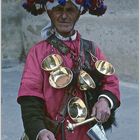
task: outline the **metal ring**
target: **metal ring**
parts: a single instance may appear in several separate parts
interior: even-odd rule
[[[58,114],[57,113],[55,120],[59,122],[59,123],[63,123],[65,120],[65,119],[62,115]]]

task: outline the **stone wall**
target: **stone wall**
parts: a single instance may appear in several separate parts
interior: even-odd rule
[[[115,66],[116,72],[119,76],[121,80],[131,82],[138,82],[138,0],[117,0],[113,1],[105,0],[106,4],[108,5],[108,9],[105,15],[101,17],[97,17],[86,14],[82,16],[76,26],[76,29],[78,29],[84,38],[90,39],[98,43],[101,47],[101,48],[107,56],[108,60]],[[13,62],[17,62],[24,59],[30,47],[34,44],[41,40],[40,31],[49,21],[46,13],[43,15],[37,17],[29,14],[23,9],[21,7],[21,2],[18,0],[3,0],[2,3],[2,62],[2,66],[5,67],[10,64],[13,65]]]

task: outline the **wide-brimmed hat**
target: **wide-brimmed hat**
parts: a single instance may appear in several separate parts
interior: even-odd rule
[[[52,3],[52,4],[57,1],[59,5],[66,5],[64,4],[68,1],[71,1],[75,3],[77,5],[81,6],[82,8],[81,15],[87,12],[89,12],[89,14],[93,15],[100,16],[104,14],[107,8],[108,7],[104,4],[103,0],[24,0],[23,5],[24,8],[33,15],[35,15],[35,16],[43,14],[47,9],[47,7],[48,3]]]

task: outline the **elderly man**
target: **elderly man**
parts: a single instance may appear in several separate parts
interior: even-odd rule
[[[108,76],[94,77],[95,68],[93,60],[93,55],[96,60],[106,60],[104,55],[96,44],[93,42],[82,39],[80,33],[74,29],[75,24],[81,15],[87,11],[89,11],[90,14],[98,16],[104,14],[106,8],[101,0],[100,1],[80,0],[82,1],[68,0],[69,1],[61,0],[57,1],[57,0],[50,1],[44,0],[35,0],[29,1],[29,0],[22,6],[34,15],[41,14],[46,11],[51,21],[50,27],[46,27],[42,30],[42,34],[45,39],[34,46],[30,50],[27,57],[22,77],[17,100],[21,107],[22,116],[25,132],[29,139],[30,140],[37,140],[35,139],[44,140],[88,140],[90,139],[86,133],[90,128],[92,124],[85,124],[75,128],[74,133],[68,131],[66,125],[67,127],[67,119],[69,122],[73,122],[66,108],[69,100],[73,97],[77,97],[83,101],[88,107],[88,117],[94,116],[98,121],[102,123],[105,129],[110,127],[113,122],[114,112],[120,105],[120,99],[119,84],[118,79],[116,75],[112,74]],[[51,85],[50,80],[50,71],[47,71],[42,68],[42,61],[48,56],[54,55],[58,54],[62,58],[63,62],[62,66],[69,68],[73,74],[73,78],[71,83],[61,88]],[[95,87],[87,89],[80,89],[77,83],[79,74],[81,69],[88,73],[93,79]],[[61,112],[64,110],[65,114]],[[39,8],[37,6],[39,3]]]

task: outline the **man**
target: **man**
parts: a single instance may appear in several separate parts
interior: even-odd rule
[[[18,102],[21,106],[22,116],[25,132],[29,138],[29,140],[33,140],[37,139],[42,140],[59,140],[63,139],[70,140],[90,140],[86,133],[91,126],[87,124],[77,127],[74,131],[74,133],[69,132],[66,127],[67,125],[67,120],[71,121],[71,120],[67,112],[63,118],[60,113],[60,108],[65,96],[67,93],[67,88],[56,89],[51,86],[49,82],[49,78],[50,72],[46,72],[41,68],[42,62],[48,55],[53,54],[58,54],[62,57],[64,66],[70,68],[74,72],[78,69],[79,65],[83,65],[86,60],[86,56],[84,54],[84,48],[82,51],[82,60],[78,63],[81,51],[81,36],[78,31],[74,29],[75,24],[79,18],[82,12],[89,8],[89,12],[96,15],[105,13],[94,9],[85,5],[81,2],[78,3],[70,0],[66,1],[59,1],[55,0],[53,1],[46,1],[45,5],[47,8],[47,13],[51,20],[51,25],[49,28],[45,28],[44,33],[46,39],[40,42],[31,48],[28,54],[22,78],[18,96]],[[118,81],[117,77],[114,74],[108,77],[104,77],[100,80],[103,85],[98,87],[98,92],[96,96],[96,100],[93,105],[90,109],[91,110],[90,115],[96,117],[96,119],[103,123],[103,124],[107,122],[111,116],[112,110],[114,111],[120,104],[120,95]],[[45,11],[44,6],[43,5],[41,10],[30,8],[35,5],[35,1],[28,1],[24,7],[30,12],[35,15],[39,14]],[[60,129],[57,130],[57,134],[51,129],[52,125],[46,125],[46,117],[53,121],[62,122],[63,125],[60,125]],[[80,90],[76,84],[71,85],[75,90],[74,96],[78,97],[85,101],[84,95],[82,90]],[[97,45],[94,45],[95,49],[95,53],[96,57],[100,60],[107,60]],[[67,47],[65,49],[70,51],[63,51],[60,44]],[[59,41],[57,45],[53,44],[53,40]],[[97,3],[103,5],[101,1]],[[40,1],[38,2],[42,3],[45,1]],[[93,4],[97,4],[96,0]],[[77,72],[75,75],[78,76]]]

